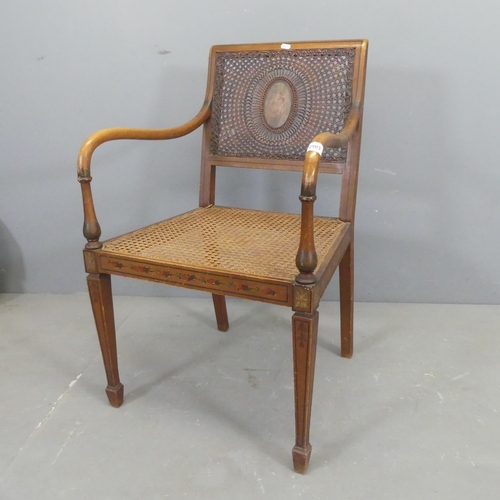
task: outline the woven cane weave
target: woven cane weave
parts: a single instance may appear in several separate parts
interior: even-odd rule
[[[341,133],[351,107],[353,70],[355,49],[296,50],[231,52],[217,54],[215,84],[212,111],[212,134],[210,146],[212,154],[220,156],[269,158],[274,159],[303,159],[308,145],[316,134],[323,132]],[[329,149],[323,153],[322,162],[342,162],[346,160],[346,149]],[[280,105],[284,119],[271,125],[266,118],[271,108]],[[269,91],[278,82],[289,90],[277,94],[274,104],[269,102]]]
[[[218,271],[287,280],[293,280],[298,272],[295,263],[295,259],[299,244],[300,226],[300,215],[219,207],[201,208],[105,242],[102,250],[122,255],[139,257],[170,264],[180,264],[214,271]],[[345,224],[337,219],[317,217],[314,219],[315,241],[319,267]]]

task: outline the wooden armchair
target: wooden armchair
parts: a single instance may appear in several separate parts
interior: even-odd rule
[[[353,350],[353,233],[361,133],[367,46],[367,40],[348,41],[216,46],[211,49],[205,102],[197,116],[182,126],[159,130],[119,128],[102,130],[89,137],[82,146],[78,161],[78,179],[81,184],[84,209],[84,235],[88,241],[83,252],[89,291],[108,382],[106,392],[111,406],[119,407],[123,401],[123,385],[119,380],[110,275],[125,276],[204,291],[212,294],[218,330],[226,331],[229,327],[225,299],[226,295],[292,307],[296,440],[292,452],[294,469],[302,474],[306,471],[311,453],[309,434],[318,322],[318,304],[335,270],[340,267],[341,355],[350,358]],[[204,129],[201,160],[201,180],[199,208],[128,234],[100,242],[101,231],[95,213],[91,190],[90,161],[95,149],[104,142],[120,139],[160,140],[182,137],[202,125]],[[301,215],[222,207],[215,204],[215,166],[302,171]],[[313,217],[318,171],[342,175],[339,218]]]

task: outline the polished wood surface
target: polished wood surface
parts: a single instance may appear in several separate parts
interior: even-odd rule
[[[119,379],[115,328],[110,275],[106,274],[90,274],[87,278],[88,287],[99,340],[104,363],[108,384],[106,391],[110,404],[115,407],[121,406],[123,402],[123,396],[124,388]]]
[[[218,330],[225,332],[229,329],[229,324],[225,297],[224,295],[212,294]]]
[[[297,472],[303,473],[307,470],[312,448],[309,439],[313,387],[316,355],[317,336],[319,315],[317,311],[312,314],[295,313],[292,318],[293,340],[294,380],[296,435],[296,442],[292,452],[294,467]]]
[[[210,115],[210,109],[209,104],[205,102],[199,113],[190,121],[180,126],[164,129],[117,128],[104,129],[95,133],[88,138],[81,147],[78,159],[78,177],[80,181],[90,178],[90,165],[92,155],[96,148],[106,142],[118,140],[163,140],[177,138],[181,137],[190,133],[203,124]]]
[[[205,100],[199,113],[190,121],[180,126],[164,129],[111,128],[94,133],[82,145],[78,159],[77,173],[82,192],[84,215],[83,233],[87,241],[83,254],[90,297],[107,378],[106,393],[111,405],[117,407],[123,403],[123,386],[119,379],[111,286],[111,274],[204,291],[212,295],[217,329],[224,332],[229,328],[225,296],[231,296],[291,307],[294,312],[292,319],[292,335],[296,437],[292,455],[295,472],[306,473],[312,449],[309,439],[318,325],[318,305],[337,267],[339,271],[341,321],[341,356],[349,358],[353,353],[354,241],[354,222],[359,165],[368,41],[364,40],[339,41],[291,42],[285,48],[278,43],[213,46],[210,53]],[[293,230],[290,278],[266,272],[229,270],[218,264],[222,257],[212,257],[212,265],[156,258],[142,253],[112,251],[109,242],[100,242],[101,233],[91,190],[91,159],[96,148],[110,141],[129,139],[140,140],[171,140],[188,134],[203,125],[199,202],[204,212],[222,209],[216,206],[216,172],[218,167],[231,167],[302,171],[302,182],[293,196],[299,195],[301,210]],[[331,128],[315,130],[307,140],[317,144],[309,150],[289,131],[298,130],[298,120],[311,99],[299,100],[309,91],[311,82],[318,84],[317,66],[304,72],[302,83],[285,66],[303,56],[314,56],[314,64],[339,56],[342,64],[350,65],[341,84],[349,88],[349,106],[343,114],[345,120],[338,130]],[[322,250],[322,219],[313,218],[319,172],[338,174],[342,177],[338,218],[334,220],[339,233],[328,231],[332,241]],[[244,81],[246,66],[251,68],[259,57],[265,59],[279,58],[279,70],[272,66],[257,87],[251,81],[248,88],[236,85],[231,92],[221,92],[220,86],[226,84],[221,72],[231,69],[236,82]],[[216,237],[217,231],[203,229],[202,244],[212,235],[211,251],[218,248],[221,240]],[[236,146],[242,144],[243,150],[262,139],[262,152],[241,153]],[[242,99],[254,99],[252,106],[235,106],[220,99]],[[261,120],[247,136],[245,126],[253,127],[255,120]],[[253,251],[251,238],[242,254]],[[308,111],[304,116],[314,116],[318,109]],[[234,109],[228,117],[220,111]],[[270,220],[276,220],[277,214],[269,213]],[[297,271],[293,267],[294,251]],[[285,246],[277,244],[276,252]],[[338,158],[331,155],[338,150]],[[276,261],[270,267],[276,269]]]
[[[351,358],[353,354],[353,318],[354,310],[353,306],[354,280],[354,244],[352,241],[345,252],[339,265],[340,292],[341,324],[341,357]]]
[[[210,107],[205,103],[199,113],[192,120],[181,126],[165,129],[159,129],[113,128],[101,130],[92,135],[85,141],[80,150],[77,169],[78,179],[81,185],[84,209],[84,235],[88,241],[86,249],[97,249],[102,246],[99,241],[101,230],[96,216],[90,184],[92,179],[90,169],[92,155],[97,147],[109,141],[129,139],[140,140],[163,140],[181,137],[190,133],[202,125],[210,115]]]

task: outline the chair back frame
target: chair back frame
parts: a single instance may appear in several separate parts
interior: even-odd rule
[[[284,51],[291,51],[299,54],[303,52],[311,53],[325,51],[353,51],[350,96],[350,108],[359,107],[356,126],[346,145],[346,153],[340,161],[321,161],[318,170],[325,173],[342,174],[341,196],[338,216],[341,220],[352,223],[354,220],[362,123],[362,105],[364,98],[367,46],[367,40],[347,40],[331,42],[305,42],[285,44],[276,43],[235,45],[220,45],[212,47],[210,54],[206,96],[204,104],[212,109],[211,117],[203,124],[203,132],[199,206],[205,207],[215,203],[216,166],[296,171],[304,171],[304,160],[295,158],[279,159],[263,155],[243,156],[232,156],[216,154],[211,150],[214,132],[214,95],[222,91],[217,86],[217,62],[220,57],[226,55],[238,57],[238,54],[246,53],[265,56],[271,54],[278,54]],[[260,101],[262,108],[264,91],[253,86],[247,90],[255,95],[245,95],[246,100]],[[267,90],[273,84],[272,77],[262,76],[261,72],[261,79],[270,81]],[[344,115],[344,119],[340,124],[340,130],[345,125],[348,117]],[[319,130],[319,132],[334,132],[330,130]],[[283,76],[279,75],[274,80],[279,80]],[[252,106],[247,106],[247,111],[252,109]],[[315,138],[311,136],[308,143]]]

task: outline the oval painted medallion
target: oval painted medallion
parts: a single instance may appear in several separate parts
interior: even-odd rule
[[[279,79],[269,86],[264,97],[264,118],[268,126],[275,129],[279,128],[285,124],[290,114],[292,106],[293,94],[292,88],[286,81]]]

